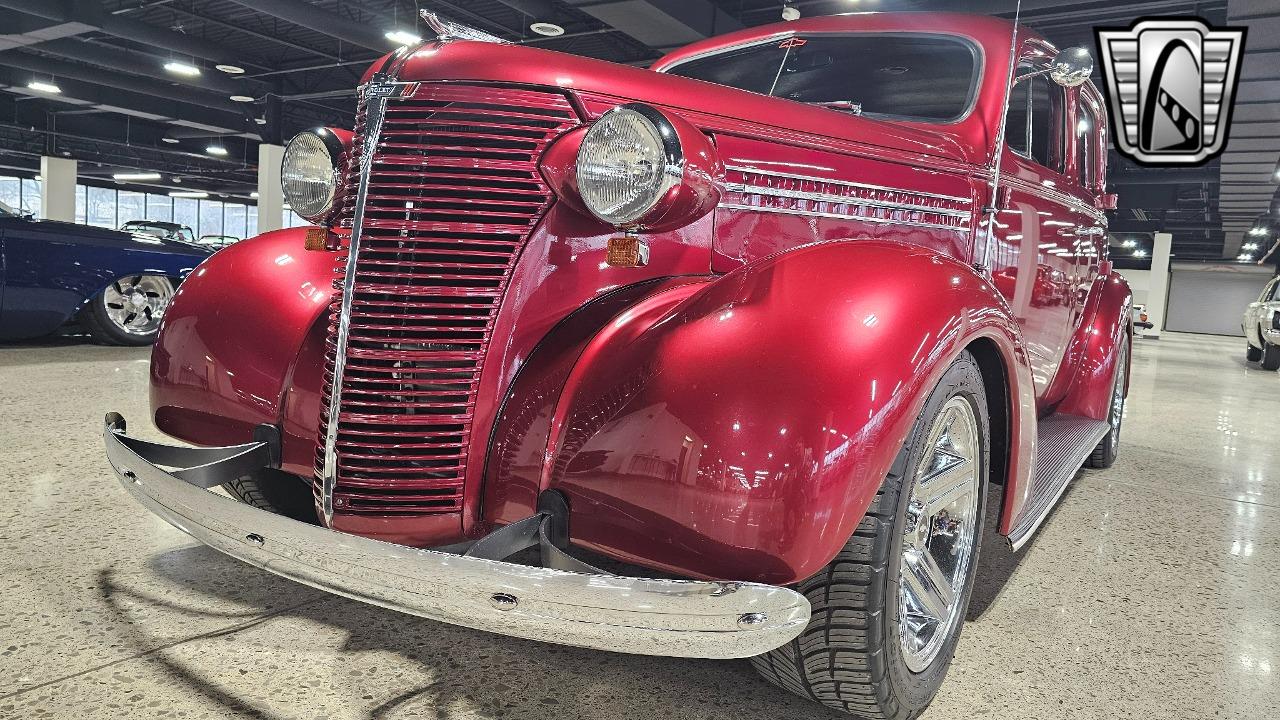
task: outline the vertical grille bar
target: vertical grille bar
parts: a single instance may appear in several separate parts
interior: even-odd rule
[[[316,461],[316,496],[330,525],[335,515],[420,515],[461,510],[476,392],[496,314],[521,247],[552,199],[536,165],[547,144],[578,121],[565,96],[543,90],[427,83],[365,92],[357,114],[356,139],[347,182],[359,190],[339,215],[339,225],[352,229],[345,264],[335,270],[341,279],[342,299],[332,305],[325,368],[327,378]]]

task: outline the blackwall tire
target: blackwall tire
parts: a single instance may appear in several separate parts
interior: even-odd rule
[[[223,488],[233,497],[251,506],[270,512],[313,524],[318,524],[314,498],[309,480],[286,472],[269,468],[263,468],[253,473],[222,484]]]
[[[791,643],[751,659],[754,667],[767,680],[797,694],[862,718],[901,720],[916,717],[933,700],[951,664],[969,600],[980,547],[989,471],[989,418],[981,374],[974,358],[967,351],[950,366],[926,403],[899,456],[856,531],[836,558],[824,570],[796,586],[811,602],[813,615],[807,629]],[[964,535],[966,560],[947,567],[954,578],[952,596],[955,614],[920,646],[921,636],[906,626],[920,617],[912,612],[908,589],[917,582],[905,579],[910,557],[920,557],[921,533],[927,534],[926,549]],[[941,447],[936,430],[944,412],[970,413],[972,436],[966,443],[972,455],[972,497],[954,501],[955,517],[961,517],[960,505],[973,512],[970,525],[953,525],[945,515],[927,515],[923,523],[915,501],[929,496],[930,480],[944,479],[946,486],[960,487],[947,468],[957,467],[936,462]],[[922,466],[927,461],[930,468],[943,468],[926,472]],[[962,457],[966,452],[956,452],[945,457]]]
[[[1256,362],[1261,360],[1263,352],[1261,348],[1255,347],[1247,343],[1246,348],[1246,360],[1250,362]]]
[[[1117,459],[1122,425],[1125,393],[1128,377],[1127,363],[1128,345],[1122,340],[1120,353],[1112,383],[1112,397],[1108,412],[1107,420],[1111,427],[1107,434],[1094,449],[1087,461],[1088,468],[1103,469],[1111,467]]]
[[[1272,344],[1263,339],[1264,346],[1262,350],[1261,365],[1264,370],[1271,371],[1275,371],[1280,368],[1280,345]]]
[[[167,277],[158,275],[131,275],[116,280],[88,303],[80,313],[80,320],[97,342],[110,345],[141,346],[152,344],[157,336],[163,314],[174,294],[174,283]],[[130,302],[137,297],[138,303]]]

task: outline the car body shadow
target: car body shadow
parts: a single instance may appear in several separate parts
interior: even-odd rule
[[[227,626],[191,639],[226,638],[240,632],[268,633],[243,640],[260,654],[268,644],[272,667],[305,669],[308,643],[318,645],[327,654],[334,650],[326,632],[302,637],[278,637],[303,622],[329,626],[344,638],[337,652],[355,662],[364,654],[393,654],[394,678],[413,678],[416,682],[397,683],[380,675],[376,692],[359,683],[317,694],[317,705],[286,715],[252,700],[267,693],[262,675],[251,670],[263,660],[245,660],[249,674],[232,675],[224,662],[207,665],[190,661],[189,654],[160,650],[147,658],[184,687],[222,706],[229,714],[269,719],[324,714],[326,704],[373,719],[424,715],[441,719],[455,716],[559,720],[580,715],[641,720],[657,717],[731,716],[742,719],[831,719],[848,717],[773,686],[756,675],[746,660],[724,661],[624,655],[518,639],[445,624],[322,593],[243,564],[204,546],[191,546],[152,556],[149,571],[159,576],[160,586],[170,583],[209,597],[211,607],[223,607],[229,602],[258,608],[248,613],[207,612],[214,617],[226,617]],[[123,619],[137,614],[128,611],[143,602],[169,612],[206,615],[204,608],[170,600],[135,585],[132,574],[109,569],[99,574],[98,590],[109,608]],[[138,648],[154,647],[143,624],[133,623],[134,634],[126,640]],[[266,682],[304,682],[285,671]]]

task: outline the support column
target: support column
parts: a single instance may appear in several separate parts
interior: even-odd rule
[[[77,160],[58,157],[42,156],[41,161],[41,215],[43,219],[74,222],[76,214],[76,194]]]
[[[1166,232],[1156,232],[1154,236],[1150,277],[1150,286],[1147,302],[1147,311],[1154,328],[1149,331],[1144,331],[1144,337],[1158,338],[1165,327],[1165,311],[1167,304],[1172,235]]]
[[[283,196],[281,186],[281,162],[283,157],[284,147],[280,145],[264,143],[259,145],[257,182],[258,232],[262,233],[282,228]]]

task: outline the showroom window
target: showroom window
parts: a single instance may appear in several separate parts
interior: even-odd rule
[[[172,198],[166,193],[146,193],[77,184],[75,193],[75,222],[114,229],[131,220],[153,220],[186,224],[198,235],[228,235],[241,239],[257,235],[257,208],[246,204],[188,198]],[[41,204],[41,181],[30,178],[25,179],[9,176],[0,176],[0,201],[19,211],[40,216]],[[287,210],[284,217],[287,227],[307,225],[306,221]]]
[[[87,191],[87,223],[98,227],[115,228],[119,226],[117,215],[117,201],[115,189],[94,187],[90,186]]]
[[[142,193],[127,191],[117,191],[117,217],[121,224],[133,220],[146,220],[146,196]]]
[[[200,199],[199,225],[194,227],[197,237],[205,235],[223,235],[223,203],[219,201]]]

